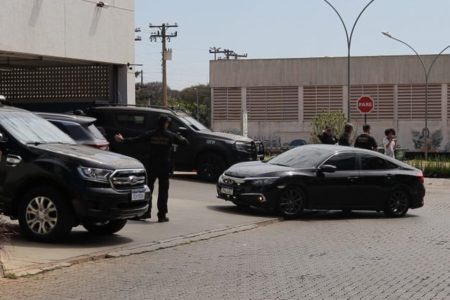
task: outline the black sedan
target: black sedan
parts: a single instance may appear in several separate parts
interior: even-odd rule
[[[237,164],[225,171],[218,181],[217,190],[219,198],[232,202],[239,206],[258,206],[277,210],[286,217],[292,217],[301,213],[305,209],[344,210],[365,210],[384,211],[389,217],[401,217],[405,215],[409,208],[418,208],[423,206],[425,193],[423,172],[409,165],[375,152],[356,148],[327,145],[306,145],[288,151],[266,162],[249,162]]]

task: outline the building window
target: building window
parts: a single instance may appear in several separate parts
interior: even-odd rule
[[[247,107],[249,119],[255,121],[298,121],[298,87],[256,87],[254,88],[247,88]]]
[[[214,120],[222,121],[233,120],[241,120],[241,88],[213,88],[213,116]]]
[[[373,98],[374,102],[374,107],[372,111],[367,115],[369,120],[392,120],[394,117],[394,85],[361,85],[357,86],[351,86],[351,120],[364,120],[364,115],[359,112],[357,108],[357,100],[362,96],[369,96]]]
[[[398,118],[401,120],[408,120],[421,119],[425,118],[425,85],[398,85]],[[428,94],[428,118],[439,120],[441,119],[441,106],[442,90],[440,84],[430,84]]]
[[[342,101],[343,91],[342,86],[308,86],[303,89],[304,96],[304,100],[303,115],[304,120],[312,120],[318,115],[325,112],[343,111],[343,99]]]

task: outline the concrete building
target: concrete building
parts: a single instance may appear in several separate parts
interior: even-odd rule
[[[132,67],[134,60],[134,0],[109,0],[104,2],[93,0],[3,0],[0,11],[0,95],[5,95],[8,100],[18,105],[29,103],[54,107],[56,103],[72,104],[96,101],[134,103],[134,71]]]
[[[332,58],[277,59],[247,60],[219,60],[210,62],[210,83],[212,88],[213,102],[212,123],[215,130],[241,132],[241,120],[244,110],[248,115],[248,131],[250,136],[264,140],[278,138],[284,143],[300,138],[310,140],[311,120],[318,114],[325,111],[342,111],[347,114],[347,58],[337,57]],[[363,95],[370,95],[375,101],[375,108],[368,116],[368,121],[377,140],[381,142],[385,128],[393,128],[397,129],[399,143],[402,147],[412,150],[420,150],[421,134],[425,124],[425,86],[424,72],[416,56],[382,56],[378,57],[352,57],[351,88],[351,122],[361,130],[365,118],[357,111],[356,100]],[[437,62],[431,75],[429,88],[428,125],[431,132],[430,139],[435,150],[449,150],[450,74],[450,55],[443,55]],[[425,63],[430,64],[434,56],[425,56]]]

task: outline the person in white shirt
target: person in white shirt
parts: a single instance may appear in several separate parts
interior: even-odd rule
[[[396,137],[396,133],[394,129],[386,129],[385,132],[385,136],[383,140],[384,150],[385,155],[389,156],[390,157],[395,158],[395,149],[397,142]]]

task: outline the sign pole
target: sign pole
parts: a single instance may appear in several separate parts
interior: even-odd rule
[[[367,123],[367,113],[365,113],[364,116],[364,125],[368,124]]]

